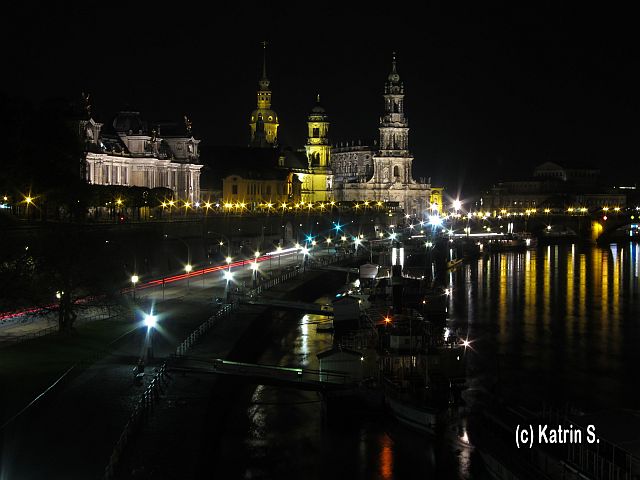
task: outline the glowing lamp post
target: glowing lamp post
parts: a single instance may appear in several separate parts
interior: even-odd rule
[[[157,316],[152,313],[148,313],[150,314],[145,314],[143,321],[144,324],[147,328],[147,358],[148,360],[153,358],[153,341],[154,331],[157,324]]]
[[[258,268],[257,257],[255,262],[251,263],[250,267],[252,271],[252,283],[254,288],[256,287],[257,279],[257,274]]]
[[[358,247],[362,244],[362,240],[361,239],[356,237],[354,240],[355,248],[356,253],[357,253]]]
[[[190,272],[192,271],[193,267],[191,264],[187,264],[184,268],[187,275],[187,279],[188,289],[189,291],[190,285]]]
[[[131,282],[133,286],[133,298],[135,302],[136,296],[136,284],[137,284],[139,280],[139,276],[135,274],[131,276]]]
[[[229,285],[230,283],[233,279],[233,273],[229,270],[223,272],[223,276],[226,281],[225,286],[225,302],[229,304]]]

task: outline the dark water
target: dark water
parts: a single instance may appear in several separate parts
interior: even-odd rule
[[[460,268],[446,278],[452,288],[449,324],[466,332],[472,342],[468,365],[472,387],[497,391],[513,402],[538,407],[544,402],[560,405],[570,402],[575,407],[592,410],[620,407],[639,408],[634,392],[638,379],[636,367],[640,358],[640,301],[638,293],[639,249],[634,243],[603,248],[582,248],[577,245],[550,246],[523,253],[496,254]],[[215,464],[225,478],[319,478],[387,479],[414,478],[486,478],[477,454],[440,445],[429,438],[406,429],[392,420],[374,416],[338,425],[323,425],[318,394],[266,386],[248,389],[246,402],[237,404],[227,419],[223,444]],[[330,334],[316,332],[316,324],[328,321],[324,316],[300,315],[289,319],[294,325],[279,342],[270,346],[259,361],[265,363],[318,368],[317,353],[331,346]]]
[[[638,244],[611,244],[608,248],[587,248],[576,245],[558,245],[542,247],[536,251],[499,254],[480,260],[450,276],[449,280],[453,287],[450,308],[452,324],[468,329],[469,339],[473,340],[469,364],[478,384],[494,382],[499,392],[513,402],[540,408],[543,402],[558,406],[568,405],[588,411],[622,407],[639,409],[636,393],[639,376],[637,366],[640,359],[640,301],[638,287],[640,252]]]

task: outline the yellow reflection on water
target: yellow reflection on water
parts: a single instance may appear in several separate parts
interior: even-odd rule
[[[579,256],[579,285],[578,304],[579,330],[581,337],[584,332],[585,324],[586,302],[587,297],[586,294],[586,285],[587,281],[586,266],[586,255],[582,252]]]
[[[524,272],[525,278],[524,282],[525,286],[525,296],[524,309],[525,323],[529,323],[534,321],[536,316],[536,303],[537,289],[536,266],[537,260],[535,251],[528,250],[525,255],[525,267]]]
[[[614,256],[613,262],[612,295],[612,313],[614,321],[612,325],[612,333],[614,337],[617,336],[617,331],[619,327],[619,320],[620,304],[621,300],[620,295],[620,279],[624,257],[624,250],[620,250],[618,259]]]
[[[507,264],[507,255],[503,253],[498,256],[499,262],[500,274],[499,279],[500,283],[498,301],[498,314],[499,332],[501,337],[504,337],[506,330],[507,293],[508,275]]]
[[[570,334],[571,322],[568,320],[574,316],[574,304],[575,300],[574,296],[575,274],[575,245],[571,244],[571,250],[567,256],[567,279],[566,308],[567,318],[565,330],[568,337]]]
[[[550,318],[550,308],[551,300],[550,296],[551,282],[551,246],[548,246],[546,250],[545,255],[543,269],[543,296],[542,300],[543,304],[543,316],[545,327],[548,327],[549,322]]]

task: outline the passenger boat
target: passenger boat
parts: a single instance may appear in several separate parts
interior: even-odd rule
[[[492,252],[513,251],[524,251],[528,249],[533,249],[537,247],[537,238],[526,232],[521,233],[514,233],[497,236],[487,241],[487,249]]]

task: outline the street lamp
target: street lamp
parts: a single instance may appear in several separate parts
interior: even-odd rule
[[[225,303],[229,303],[229,284],[233,279],[233,272],[230,270],[226,271],[223,271],[223,276],[226,281],[225,288]]]
[[[252,283],[254,288],[256,287],[257,281],[257,275],[258,267],[257,258],[256,256],[256,261],[252,263],[251,263],[250,267],[252,271]]]
[[[189,291],[190,285],[190,272],[192,271],[193,267],[189,262],[184,268],[186,273],[187,273],[188,289]]]
[[[135,302],[136,296],[136,285],[139,280],[139,276],[135,274],[131,276],[131,281],[133,285],[133,298]]]
[[[281,264],[282,246],[278,245],[276,248],[276,250],[278,253],[278,268],[280,271]]]
[[[147,360],[152,359],[153,357],[153,336],[155,328],[157,324],[157,316],[152,313],[144,314],[143,322],[147,329]]]

